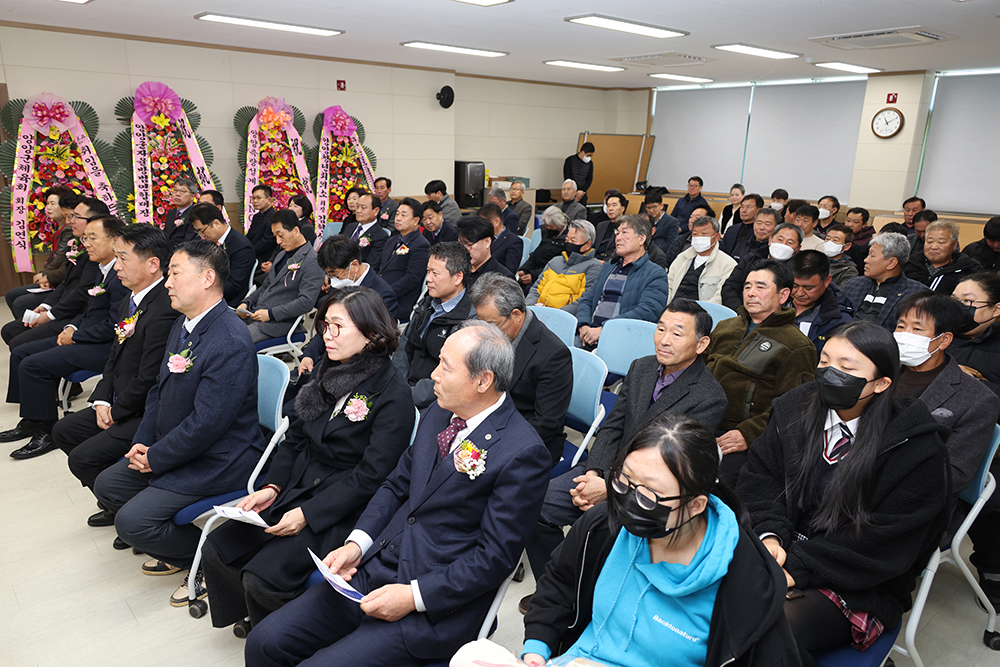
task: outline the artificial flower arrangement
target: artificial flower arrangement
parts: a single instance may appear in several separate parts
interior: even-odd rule
[[[297,272],[301,267],[301,263],[289,263],[286,267],[285,286],[287,286],[287,282],[290,274],[293,283],[296,277]]]
[[[168,353],[167,366],[169,372],[175,374],[186,373],[191,370],[194,361],[196,357],[190,355],[191,348],[189,347],[178,353]]]
[[[312,150],[303,143],[300,134],[305,128],[305,117],[299,109],[286,103],[284,98],[266,97],[255,107],[248,106],[240,108],[234,116],[234,126],[242,139],[238,150],[238,160],[242,172],[236,183],[237,195],[243,203],[245,231],[249,229],[251,216],[256,212],[250,202],[253,187],[259,183],[272,187],[275,209],[286,209],[292,196],[303,194],[313,200],[313,191],[306,159]]]
[[[473,480],[485,471],[485,462],[487,457],[488,451],[479,449],[467,439],[464,439],[455,450],[454,455],[454,462],[457,472],[468,475],[469,479]]]
[[[119,345],[123,344],[125,340],[134,334],[137,320],[141,312],[137,310],[132,315],[121,321],[116,325],[114,329]]]
[[[349,212],[346,202],[346,194],[352,188],[358,186],[366,187],[370,192],[374,185],[374,171],[377,165],[377,159],[373,151],[363,144],[365,140],[365,130],[363,124],[338,106],[332,106],[316,116],[313,127],[314,134],[319,144],[316,183],[316,205],[314,209],[318,238],[327,223],[344,221]]]
[[[87,294],[90,296],[95,297],[105,293],[106,291],[106,287],[104,281],[99,284],[95,285],[87,290]]]
[[[122,168],[115,183],[122,206],[120,215],[128,221],[142,222],[164,227],[166,215],[173,207],[170,193],[175,180],[183,177],[195,181],[201,189],[221,189],[219,180],[209,168],[214,158],[209,142],[195,133],[200,124],[201,117],[193,103],[180,97],[168,85],[158,82],[145,82],[138,87],[134,96],[122,98],[116,106],[115,114],[119,121],[129,127],[118,135],[114,142],[115,153]]]
[[[45,214],[44,192],[52,186],[63,185],[80,194],[101,199],[115,214],[117,198],[109,179],[120,169],[111,146],[95,137],[100,125],[97,114],[89,104],[79,101],[72,102],[51,93],[42,93],[31,98],[11,100],[0,109],[0,121],[10,139],[0,146],[0,170],[10,184],[0,194],[0,224],[11,246],[17,272],[33,272],[32,254],[51,248],[58,231],[57,223]]]
[[[358,394],[355,394],[347,403],[343,410],[350,421],[355,422],[364,421],[367,417],[372,406],[373,400],[372,398]]]
[[[395,254],[398,255],[405,255],[409,253],[409,249],[407,245],[403,244],[398,248],[396,249]]]

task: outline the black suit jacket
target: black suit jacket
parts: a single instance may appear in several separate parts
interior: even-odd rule
[[[399,316],[401,320],[408,321],[421,290],[426,273],[430,244],[418,231],[413,231],[405,237],[398,235],[392,237],[383,248],[378,275],[391,286],[397,298]],[[396,254],[404,244],[408,250],[404,255]]]
[[[505,228],[491,241],[491,254],[497,261],[511,272],[511,274],[515,274],[520,266],[523,253],[523,242],[520,237]]]
[[[170,331],[179,314],[172,309],[165,285],[165,281],[161,281],[147,293],[137,305],[135,327],[132,334],[124,339],[116,335],[102,377],[90,397],[90,402],[103,401],[111,404],[111,416],[116,423],[139,417],[143,414],[147,393],[156,381]],[[128,316],[130,294],[122,300],[117,312],[117,321],[122,323]]]
[[[248,291],[250,278],[256,259],[252,242],[235,229],[231,229],[226,237],[222,246],[229,257],[230,265],[230,276],[224,287],[224,297],[228,305],[235,307],[240,304]]]
[[[573,387],[573,373],[572,356],[567,346],[536,317],[532,316],[515,351],[514,371],[508,391],[518,411],[535,429],[552,455],[552,465],[557,464],[562,455],[565,436],[563,429],[564,419],[569,406]]]
[[[517,237],[518,230],[520,223],[520,218],[510,205],[502,212],[504,227]]]
[[[728,401],[725,392],[701,359],[697,359],[666,388],[656,402],[652,403],[653,391],[660,372],[660,365],[654,355],[634,360],[624,380],[614,408],[597,434],[587,462],[588,469],[598,470],[603,474],[609,470],[620,453],[639,430],[667,411],[695,418],[714,433],[719,429],[728,409]]]
[[[108,343],[114,338],[114,328],[118,321],[116,317],[120,306],[123,300],[128,298],[130,291],[122,285],[115,270],[111,268],[108,272],[107,277],[96,286],[101,288],[100,294],[88,295],[88,302],[83,313],[75,318],[71,324],[77,328],[73,335],[73,343]]]
[[[74,258],[75,262],[68,259],[68,265],[66,275],[63,281],[47,295],[43,303],[51,307],[50,316],[55,320],[61,320],[72,319],[84,311],[89,300],[88,290],[95,285],[101,275],[98,263],[90,261],[88,255],[85,251],[81,251],[79,255]]]
[[[422,232],[425,238],[433,245],[440,242],[451,241],[458,241],[458,234],[457,230],[453,224],[447,221],[443,221],[436,235],[431,233],[426,227]]]
[[[377,271],[380,263],[382,250],[390,235],[376,222],[368,230],[357,239],[358,242],[361,247],[362,261],[369,264]],[[353,234],[359,223],[346,223],[340,233],[350,238],[353,238]]]
[[[164,228],[171,250],[188,241],[196,239],[198,236],[195,232],[193,227],[188,220],[189,214],[193,205],[191,205],[182,212],[178,225],[178,209],[172,209],[166,213]]]
[[[273,206],[263,211],[258,211],[251,218],[251,224],[246,236],[253,246],[256,259],[261,263],[271,260],[277,245],[275,238],[271,229],[270,220],[275,210]]]

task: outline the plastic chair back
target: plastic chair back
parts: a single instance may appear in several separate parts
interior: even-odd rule
[[[260,424],[271,432],[276,432],[282,417],[281,413],[282,402],[289,380],[289,372],[285,363],[273,357],[258,355],[258,412]]]
[[[725,306],[705,301],[696,301],[704,309],[705,309],[712,318],[712,325],[713,329],[723,320],[729,319],[739,316],[736,312]]]
[[[420,413],[419,409],[415,408],[416,417],[415,420],[408,446],[412,446],[419,426],[420,420]]]
[[[656,330],[656,324],[640,320],[620,318],[606,321],[603,326],[597,347],[594,353],[604,361],[609,373],[623,376],[627,374],[632,362],[637,359],[652,354],[654,350],[654,334]]]
[[[578,323],[576,317],[569,313],[559,309],[538,305],[533,305],[528,307],[541,322],[569,347],[573,347],[574,340]]]
[[[1000,443],[1000,425],[995,425],[992,438],[988,452],[984,459],[981,463],[973,479],[959,494],[959,498],[973,506],[979,498],[981,492],[986,485],[989,468]]]
[[[521,264],[523,264],[528,258],[530,254],[530,245],[531,241],[528,237],[520,236],[520,239],[522,243],[522,251]]]
[[[254,276],[257,269],[259,265],[259,260],[255,260],[254,265],[250,273],[248,284],[248,290],[247,295],[254,290]]]
[[[530,239],[529,252],[533,252],[540,244],[542,238],[542,234],[539,230],[539,233],[533,233]]]
[[[598,416],[601,406],[601,395],[608,370],[606,365],[599,357],[578,348],[571,348],[573,367],[573,386],[570,404],[567,413],[586,424],[591,424]]]

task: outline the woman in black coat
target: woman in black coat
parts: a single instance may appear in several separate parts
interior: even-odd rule
[[[891,333],[874,323],[857,321],[837,329],[823,348],[815,381],[799,387],[774,400],[771,420],[765,431],[752,445],[736,489],[750,513],[753,529],[785,572],[790,595],[784,609],[806,666],[814,664],[810,652],[848,645],[864,650],[886,630],[898,625],[904,612],[910,608],[915,579],[938,544],[950,513],[950,475],[946,449],[947,427],[938,424],[919,400],[901,406],[893,400],[893,384],[899,373],[899,352]]]
[[[286,439],[276,450],[262,488],[238,503],[241,509],[257,511],[271,527],[267,529],[231,520],[212,532],[203,549],[204,572],[214,627],[224,627],[237,622],[236,636],[246,636],[248,617],[251,626],[301,593],[314,566],[307,549],[321,555],[341,546],[371,497],[394,468],[408,444],[416,417],[410,389],[389,358],[398,345],[397,331],[380,295],[370,288],[350,286],[335,291],[317,312],[316,329],[326,343],[326,355],[317,366],[313,378],[296,396],[297,418]]]
[[[955,299],[961,301],[968,313],[968,321],[962,335],[956,336],[948,350],[966,373],[984,382],[1000,396],[1000,321],[1000,276],[992,272],[981,272],[973,275],[958,284],[952,294]]]
[[[542,273],[550,260],[563,252],[569,220],[566,215],[555,206],[551,206],[544,211],[541,218],[542,226],[535,233],[541,234],[541,241],[518,270],[516,278],[526,293]]]

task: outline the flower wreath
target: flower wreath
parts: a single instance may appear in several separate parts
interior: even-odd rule
[[[370,190],[374,187],[374,171],[377,165],[376,155],[369,147],[363,146],[366,135],[364,125],[356,118],[349,115],[339,106],[331,106],[315,117],[313,128],[314,135],[319,143],[317,173],[316,201],[315,214],[318,236],[328,222],[342,222],[347,216],[346,194],[352,187],[365,186]]]

